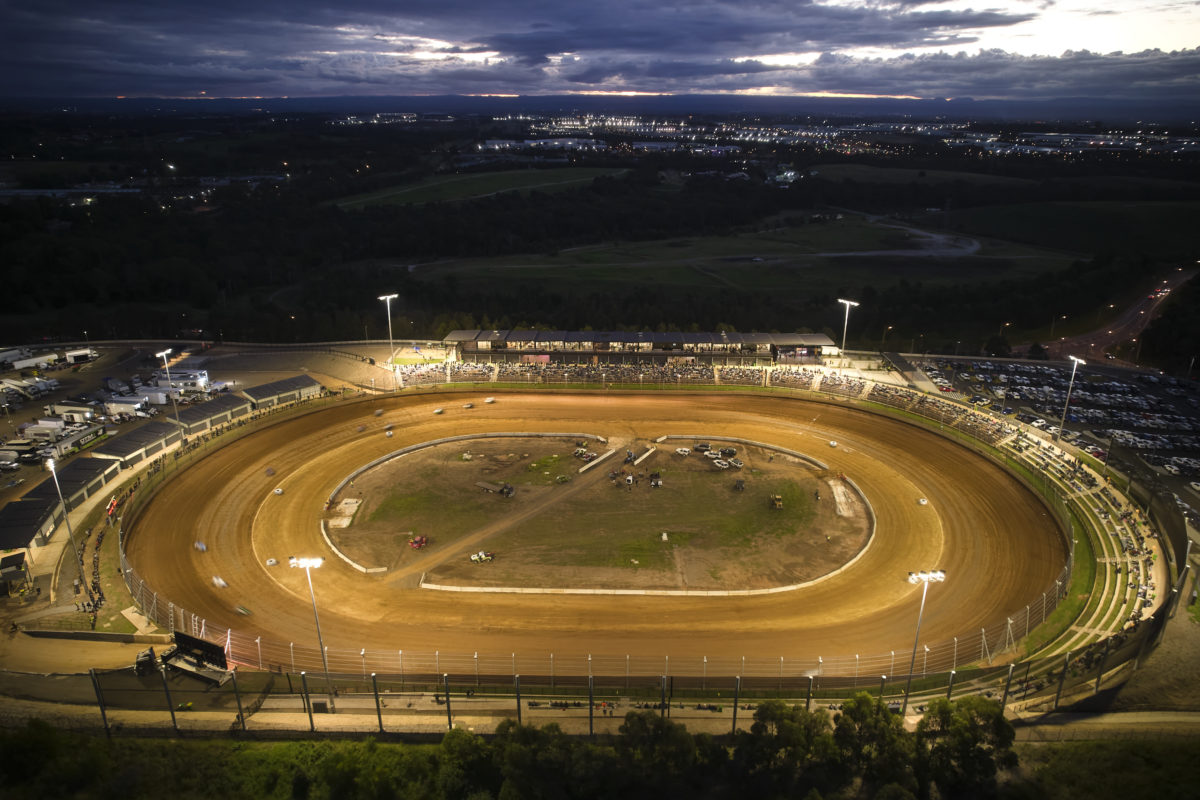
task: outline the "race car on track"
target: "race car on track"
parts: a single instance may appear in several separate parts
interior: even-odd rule
[[[493,561],[495,557],[493,552],[478,551],[480,552],[471,555],[471,560],[476,563],[481,563]]]

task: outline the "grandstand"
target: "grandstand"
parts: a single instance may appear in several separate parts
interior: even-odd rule
[[[820,334],[581,331],[485,330],[454,330],[443,339],[449,360],[485,363],[502,363],[635,364],[658,365],[678,363],[757,366],[777,364],[817,364],[822,356],[837,355],[838,347],[827,335]]]

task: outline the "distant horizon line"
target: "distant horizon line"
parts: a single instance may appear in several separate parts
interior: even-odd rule
[[[1037,118],[1046,121],[1113,120],[1197,125],[1196,106],[1179,99],[1077,96],[1050,98],[921,98],[913,96],[802,94],[774,95],[721,93],[586,93],[548,94],[455,93],[429,94],[190,96],[122,95],[98,96],[0,96],[0,112],[27,111],[55,112],[68,111],[157,110],[160,105],[217,110],[261,110],[247,106],[264,103],[279,107],[265,110],[317,113],[367,113],[387,110],[423,113],[491,113],[521,109],[541,112],[598,111],[613,108],[626,113],[735,113],[744,112],[790,114],[918,114],[924,116],[990,118],[998,121]]]

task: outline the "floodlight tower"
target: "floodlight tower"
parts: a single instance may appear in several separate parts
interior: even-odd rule
[[[330,708],[334,708],[334,693],[330,677],[327,656],[322,637],[311,575],[311,569],[320,567],[323,563],[323,558],[301,558],[291,557],[289,561],[289,566],[295,568],[303,568],[306,574],[311,598],[318,640],[329,698]]]
[[[1054,437],[1055,441],[1061,437],[1070,400],[1077,368],[1081,365],[1086,365],[1084,360],[1073,355],[1068,355],[1068,357],[1073,363],[1071,375],[1058,431]]]
[[[46,465],[51,473],[58,497],[62,507],[68,535],[75,553],[80,583],[84,589],[90,602],[94,602],[94,597],[91,587],[84,575],[82,555],[73,533],[69,517],[69,510],[66,505],[57,476],[55,460],[51,458],[46,460]]]
[[[848,319],[851,307],[856,307],[860,305],[860,303],[855,301],[839,298],[838,302],[845,305],[845,312],[843,334],[841,349],[841,353],[844,353],[845,349],[846,339],[848,327]]]
[[[389,358],[388,356],[389,369],[392,373],[393,377],[393,391],[396,391],[396,374],[394,362],[394,355],[392,331],[392,327],[390,313],[390,302],[398,297],[397,293],[382,295],[378,299],[385,302],[387,312],[387,316],[389,339]]]
[[[912,584],[923,583],[922,596],[912,654],[901,711],[901,716],[905,713],[909,696],[919,640],[919,635],[929,582],[943,582],[947,574],[942,570],[923,571],[908,574],[908,582]]]
[[[167,384],[168,392],[171,396],[176,422],[182,432],[182,426],[180,422],[178,409],[174,394],[172,389],[167,356],[171,354],[172,349],[168,348],[154,355],[163,359],[164,367],[164,372]]]

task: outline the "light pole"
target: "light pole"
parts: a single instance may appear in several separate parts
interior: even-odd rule
[[[859,307],[860,303],[855,301],[839,298],[838,302],[845,305],[845,312],[843,334],[841,349],[840,353],[844,357],[845,346],[848,327],[848,319],[851,307]]]
[[[311,569],[320,567],[323,562],[323,558],[301,558],[291,557],[289,561],[289,566],[295,568],[303,568],[306,573],[313,609],[319,648],[320,649],[331,711],[334,707],[334,694],[330,677],[326,651],[323,643],[311,575]]]
[[[182,426],[179,420],[179,413],[174,393],[172,390],[167,357],[172,351],[171,347],[156,354],[156,357],[162,357],[164,365],[164,371],[166,379],[168,391],[172,401],[176,422],[182,432]]]
[[[398,297],[398,294],[394,294],[381,295],[378,299],[385,302],[387,313],[389,340],[389,345],[388,364],[393,376],[393,391],[396,391],[396,374],[395,369],[391,319],[390,314],[390,302]]]
[[[1084,360],[1073,355],[1068,355],[1068,357],[1073,363],[1072,369],[1065,401],[1058,431],[1053,440],[1057,440],[1061,437],[1069,404],[1077,368],[1086,363]]]
[[[887,335],[895,327],[890,325],[885,328],[884,334],[881,339],[881,346],[880,348],[881,352],[884,351],[884,347],[886,342]]]
[[[943,582],[946,576],[943,570],[923,571],[908,574],[908,582],[912,584],[923,583],[922,596],[911,659],[901,711],[901,716],[905,713],[909,696],[917,651],[920,629],[929,582]]]
[[[1063,315],[1061,316],[1055,316],[1052,320],[1050,328],[1049,338],[1052,340],[1054,336],[1054,329],[1057,321],[1067,319],[1067,315]]]
[[[91,588],[84,575],[82,555],[75,539],[69,518],[69,510],[65,503],[57,476],[55,460],[51,458],[47,460],[46,465],[51,472],[56,491],[62,507],[67,530],[76,558],[77,568],[80,582],[86,592],[89,602],[93,602],[94,598]]]
[[[1000,327],[998,333],[998,338],[1004,338],[1004,333],[1006,328],[1013,324],[1010,322],[1004,322]]]

